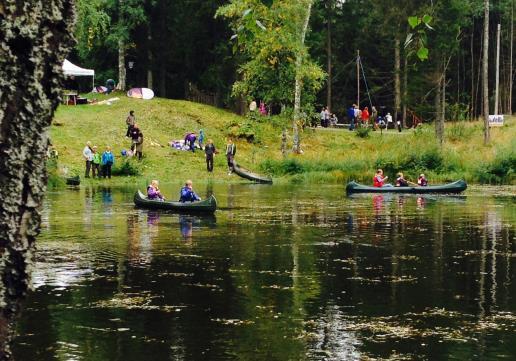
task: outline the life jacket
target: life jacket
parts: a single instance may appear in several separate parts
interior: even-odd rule
[[[373,179],[373,183],[374,187],[382,187],[383,185],[383,179],[380,181],[378,177],[380,176],[375,175]]]
[[[427,186],[428,182],[426,179],[427,178],[422,177],[418,179],[418,184],[421,186]]]

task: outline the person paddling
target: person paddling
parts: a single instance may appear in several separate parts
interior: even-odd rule
[[[388,178],[388,176],[383,177],[383,171],[382,169],[378,169],[373,179],[373,183],[374,187],[380,187],[389,186],[393,186],[390,184],[386,184],[385,182]]]
[[[148,199],[155,200],[163,201],[166,199],[165,198],[161,193],[159,189],[159,182],[156,180],[152,180],[150,185],[147,188],[147,195]]]
[[[185,186],[181,189],[180,194],[180,202],[189,202],[200,201],[201,199],[193,190],[192,181],[188,179],[185,183]]]
[[[428,184],[428,182],[424,174],[420,174],[419,178],[418,176],[418,180],[417,182],[419,186],[427,186]]]
[[[396,181],[396,187],[404,187],[413,186],[417,186],[417,184],[409,181],[405,179],[404,174],[401,172],[399,172]]]

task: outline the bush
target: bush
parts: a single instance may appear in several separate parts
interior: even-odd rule
[[[356,136],[362,138],[368,138],[370,134],[371,128],[367,127],[360,127],[360,126],[356,128],[355,133]]]
[[[449,140],[454,141],[463,141],[467,140],[471,138],[475,130],[473,127],[468,127],[465,122],[456,122],[450,127],[445,130],[447,130],[446,134]]]
[[[125,160],[123,161],[115,164],[115,165],[112,170],[112,175],[115,176],[137,176],[141,174],[140,168],[136,166],[129,160]]]
[[[479,181],[483,183],[499,184],[504,182],[513,183],[516,170],[516,151],[510,151],[508,152],[498,153],[494,160],[490,162],[482,164],[476,169],[476,175]]]
[[[261,164],[261,169],[267,173],[277,175],[289,175],[305,173],[306,169],[302,163],[295,159],[286,159],[288,160],[281,161],[267,160]]]

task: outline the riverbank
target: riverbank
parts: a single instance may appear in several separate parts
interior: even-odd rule
[[[60,185],[59,177],[65,174],[83,176],[84,167],[81,153],[86,141],[91,140],[102,152],[108,144],[116,154],[115,171],[118,175],[109,180],[83,179],[83,184],[144,184],[151,179],[158,179],[163,183],[181,183],[189,177],[199,183],[221,183],[246,182],[234,175],[228,176],[224,152],[227,135],[236,137],[237,151],[236,159],[239,163],[254,170],[272,175],[275,181],[281,183],[342,183],[352,179],[368,183],[375,168],[382,167],[392,178],[398,170],[413,178],[423,171],[432,182],[444,182],[462,178],[471,183],[515,184],[514,170],[516,166],[516,129],[513,118],[507,118],[505,127],[492,129],[492,142],[487,146],[482,146],[482,122],[446,123],[446,142],[441,149],[436,142],[432,125],[415,130],[404,130],[401,134],[394,130],[370,132],[367,137],[361,138],[345,129],[305,129],[301,136],[303,155],[288,154],[284,159],[280,150],[282,128],[290,122],[274,117],[251,120],[217,108],[185,101],[158,98],[148,101],[127,98],[124,94],[114,94],[121,99],[109,105],[61,106],[56,113],[50,132],[52,142],[59,154],[57,165],[51,173],[50,185]],[[186,132],[197,131],[202,128],[208,138],[212,138],[220,153],[215,157],[215,169],[212,175],[206,172],[204,153],[200,151],[193,153],[173,149],[168,145],[168,141],[183,139]],[[140,127],[144,134],[144,157],[141,161],[121,158],[121,150],[130,148],[130,141],[125,136],[126,129],[125,122],[129,110],[134,110]],[[292,137],[289,133],[287,149],[291,149]],[[106,100],[106,96],[96,95],[97,100]]]

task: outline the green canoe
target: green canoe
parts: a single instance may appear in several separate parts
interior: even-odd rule
[[[205,200],[194,202],[189,202],[149,200],[143,193],[138,190],[134,196],[134,202],[136,207],[150,209],[158,209],[174,211],[178,212],[191,213],[214,213],[217,207],[217,203],[216,198],[212,195]]]
[[[272,178],[271,178],[267,176],[263,176],[255,173],[240,166],[234,161],[233,162],[233,172],[243,178],[259,183],[272,184],[273,182]]]
[[[459,180],[455,182],[442,185],[418,186],[399,187],[389,186],[379,187],[367,186],[354,182],[349,182],[346,187],[346,191],[348,194],[355,193],[402,193],[425,194],[431,193],[452,194],[463,192],[467,187],[466,181]]]

